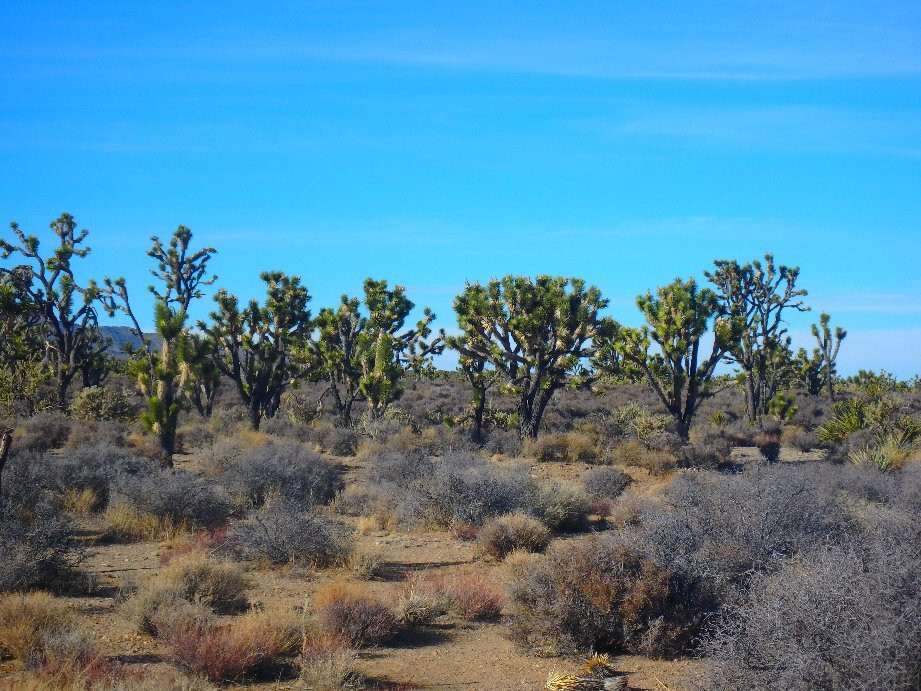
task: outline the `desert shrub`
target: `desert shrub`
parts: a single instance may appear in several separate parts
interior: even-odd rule
[[[583,529],[586,525],[588,516],[592,509],[590,499],[582,488],[573,484],[550,481],[539,486],[534,497],[533,512],[546,525],[553,530],[564,531],[575,531]]]
[[[357,648],[380,644],[388,641],[395,637],[400,629],[398,620],[393,611],[377,599],[358,590],[347,587],[339,583],[332,583],[318,590],[314,599],[319,625],[328,635],[340,638]]]
[[[72,523],[55,504],[41,500],[30,506],[24,506],[11,499],[0,499],[0,591],[38,587],[61,587],[72,578],[74,568],[80,561],[84,552],[74,538]]]
[[[167,632],[165,639],[172,661],[193,673],[205,675],[212,682],[230,682],[254,675],[290,651],[296,640],[292,629],[277,622],[264,613],[244,616],[226,624],[204,624],[191,622],[178,626]]]
[[[129,421],[137,415],[138,409],[132,402],[128,394],[122,390],[109,389],[102,386],[92,386],[80,390],[74,397],[69,408],[69,414],[73,419],[88,421]]]
[[[358,435],[352,430],[339,427],[330,427],[328,428],[323,428],[315,433],[315,438],[319,446],[323,452],[336,456],[354,456],[357,452],[359,441]]]
[[[231,494],[241,498],[248,506],[259,508],[272,496],[279,494],[285,501],[305,505],[330,502],[341,487],[340,475],[331,464],[318,455],[297,444],[280,444],[270,443],[243,454],[229,467],[222,480]]]
[[[503,455],[513,457],[521,453],[522,444],[517,434],[513,431],[502,429],[494,429],[489,434],[485,442],[482,447],[483,452],[488,455]]]
[[[692,435],[693,442],[682,446],[676,450],[677,462],[678,466],[684,468],[721,469],[727,466],[731,461],[731,443],[729,438],[724,434],[720,432],[715,433],[711,430],[706,430],[700,433]]]
[[[25,419],[22,423],[20,432],[15,441],[15,447],[19,452],[30,451],[40,453],[63,446],[67,440],[71,429],[71,422],[58,412],[44,412]]]
[[[485,573],[481,571],[467,571],[448,576],[444,582],[444,587],[450,599],[450,611],[463,619],[470,621],[484,621],[497,619],[501,614],[505,598],[501,589],[497,583]]]
[[[338,691],[363,688],[361,675],[357,667],[358,655],[339,638],[327,636],[304,635],[300,653],[300,682],[304,688],[314,691]]]
[[[550,543],[551,535],[548,529],[539,521],[525,514],[517,513],[498,517],[486,523],[480,530],[477,538],[482,551],[495,558],[502,559],[513,550],[520,549],[532,552],[542,552]]]
[[[646,469],[653,475],[661,475],[675,469],[677,465],[677,459],[675,453],[668,449],[658,449],[649,447],[639,441],[630,439],[611,448],[610,454],[612,462],[621,465],[633,466]]]
[[[522,448],[522,454],[540,461],[574,462],[593,463],[598,462],[600,455],[597,443],[591,436],[582,432],[570,432],[563,434],[551,434],[542,436],[534,440],[527,440]]]
[[[819,447],[819,442],[815,432],[807,431],[800,427],[796,426],[789,426],[784,429],[783,434],[783,439],[784,443],[804,453]]]
[[[372,580],[381,577],[385,571],[386,563],[380,553],[361,550],[353,552],[349,560],[349,566],[356,577],[362,580]]]
[[[614,467],[605,467],[591,470],[584,478],[583,483],[587,494],[591,497],[596,497],[608,499],[615,499],[620,496],[633,481],[629,475]]]
[[[190,626],[203,627],[211,625],[214,621],[213,611],[200,602],[190,600],[181,587],[173,583],[156,581],[148,586],[134,591],[121,605],[120,612],[139,632],[161,637],[176,629]]]
[[[432,624],[435,620],[447,613],[451,606],[451,597],[444,586],[444,579],[418,574],[414,574],[409,576],[400,589],[397,600],[397,613],[400,621],[409,626],[419,626]]]
[[[757,575],[746,598],[727,609],[707,638],[704,648],[710,663],[709,688],[757,690],[835,688],[860,689],[916,689],[921,679],[921,568],[917,542],[908,545],[886,540],[884,549],[848,545],[823,548],[785,563],[776,573]]]
[[[535,439],[526,441],[522,447],[522,454],[542,462],[555,461],[563,461],[567,460],[567,447],[565,434],[548,434]]]
[[[230,613],[243,611],[248,605],[246,591],[249,586],[249,580],[236,564],[214,558],[202,553],[192,553],[173,559],[159,577],[163,582],[177,588],[186,599],[204,604],[216,613]]]
[[[228,544],[231,549],[245,558],[263,560],[276,564],[291,563],[319,567],[346,563],[352,550],[352,545],[349,528],[343,524],[318,515],[299,505],[277,501],[254,512],[245,520],[233,526],[228,533]]]
[[[730,475],[704,471],[676,478],[665,492],[663,505],[647,507],[626,537],[639,553],[647,554],[660,565],[692,578],[701,578],[720,600],[728,599],[731,591],[753,573],[767,567],[777,555],[792,555],[848,530],[851,521],[838,503],[832,477],[825,476],[826,468],[806,466],[778,466],[752,464],[742,473]]]
[[[130,428],[128,424],[114,421],[85,421],[81,424],[71,426],[64,449],[77,449],[87,446],[108,446],[120,448],[127,446]]]
[[[776,463],[779,459],[781,448],[781,435],[779,430],[766,430],[756,437],[756,445],[765,460],[770,463]]]
[[[699,601],[696,589],[677,574],[663,568],[626,547],[611,541],[594,539],[575,544],[561,545],[517,572],[509,586],[510,602],[509,628],[513,638],[523,645],[544,653],[582,653],[593,650],[608,652],[627,652],[658,656],[671,656],[686,652],[705,619],[706,607]]]
[[[146,472],[133,475],[121,474],[116,478],[112,491],[114,498],[129,505],[142,514],[152,516],[172,523],[205,528],[213,528],[226,520],[229,509],[228,503],[213,485],[189,472],[178,469],[152,468]]]
[[[108,504],[111,489],[120,476],[138,475],[156,471],[156,467],[149,460],[135,456],[120,448],[107,444],[99,444],[74,448],[67,451],[60,457],[48,454],[41,459],[42,481],[47,488],[62,495],[68,490],[90,490],[96,495],[99,508]]]
[[[374,462],[370,477],[372,487],[379,504],[395,515],[405,520],[443,527],[459,523],[480,524],[492,517],[512,512],[527,507],[532,484],[525,467],[500,468],[477,456],[465,454],[450,454],[437,460],[418,452],[399,455],[388,453],[381,454]]]
[[[0,647],[5,655],[33,667],[39,666],[44,660],[45,644],[48,637],[60,631],[74,626],[75,618],[64,602],[46,593],[36,592],[27,594],[10,594],[0,597]]]

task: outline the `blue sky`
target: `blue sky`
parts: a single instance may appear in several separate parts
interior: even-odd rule
[[[738,2],[302,2],[297,3],[61,2],[4,3],[0,11],[0,161],[0,218],[39,233],[64,209],[89,229],[93,252],[86,273],[124,275],[145,312],[149,235],[167,236],[180,223],[191,227],[199,242],[216,245],[219,283],[244,297],[258,294],[260,270],[276,268],[301,275],[312,292],[314,309],[357,291],[367,275],[405,284],[414,302],[433,306],[443,327],[454,325],[450,299],[468,281],[509,273],[582,275],[612,298],[611,314],[624,322],[638,322],[632,296],[682,275],[700,275],[716,257],[749,260],[771,250],[781,262],[799,265],[815,312],[791,320],[797,341],[808,345],[808,325],[824,309],[851,332],[840,357],[842,371],[882,367],[906,376],[921,370],[921,2]]]

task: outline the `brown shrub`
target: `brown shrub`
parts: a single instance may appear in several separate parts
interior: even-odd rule
[[[452,602],[451,595],[447,592],[443,578],[418,574],[414,574],[407,578],[399,592],[397,603],[397,610],[400,621],[411,626],[429,625],[450,610]]]
[[[252,675],[290,651],[297,639],[292,628],[279,624],[267,614],[246,615],[228,624],[216,625],[204,625],[192,622],[178,626],[166,632],[165,641],[169,647],[169,655],[173,661],[192,672],[205,675],[212,682],[230,682]]]
[[[543,552],[549,544],[551,539],[550,531],[541,522],[525,514],[517,513],[496,518],[484,525],[479,532],[478,541],[481,550],[494,558],[501,559],[513,550],[520,549],[532,552]]]
[[[176,587],[188,601],[202,603],[219,614],[243,611],[248,604],[245,592],[250,584],[246,575],[242,573],[239,565],[227,561],[216,559],[200,552],[195,552],[174,559],[158,578],[167,585]]]
[[[364,688],[357,666],[358,659],[357,654],[340,639],[328,636],[305,635],[301,646],[300,661],[301,670],[300,681],[304,688],[314,691],[335,691]]]
[[[364,593],[360,590],[340,583],[332,583],[317,591],[314,600],[320,626],[324,632],[331,636],[340,637],[354,647],[363,647],[384,643],[396,636],[400,629],[396,614],[378,599]]]
[[[544,653],[569,653],[593,650],[657,655],[670,655],[685,652],[702,623],[704,615],[693,605],[691,593],[676,575],[637,555],[628,548],[618,544],[595,539],[559,547],[538,560],[513,573],[510,585],[511,613],[509,624],[513,638],[525,645]]]
[[[469,621],[492,620],[500,617],[505,598],[502,591],[498,584],[483,572],[477,571],[472,571],[452,575],[446,578],[444,587],[451,597],[451,611],[458,616]]]
[[[37,592],[28,594],[7,595],[0,599],[0,652],[18,661],[38,673],[41,687],[72,688],[81,680],[90,680],[104,672],[108,677],[116,673],[97,649],[94,636],[78,624],[74,615],[64,603],[45,593]]]
[[[639,467],[647,470],[654,475],[661,475],[674,470],[677,464],[677,459],[674,453],[665,449],[651,449],[639,441],[630,439],[612,448],[611,453],[612,460],[615,464]]]
[[[564,531],[577,531],[582,529],[586,526],[588,516],[591,510],[590,499],[582,488],[573,484],[550,481],[538,487],[534,501],[533,509],[535,513],[546,526],[553,530]]]
[[[528,440],[523,444],[521,452],[523,456],[533,458],[542,462],[571,462],[596,463],[600,461],[602,455],[595,439],[583,432],[571,432],[563,434],[550,434],[542,436],[534,440]]]

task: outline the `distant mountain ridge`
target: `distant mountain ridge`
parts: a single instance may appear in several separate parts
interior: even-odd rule
[[[143,345],[132,328],[124,326],[100,326],[99,329],[102,334],[112,340],[107,353],[112,357],[121,358],[125,357],[125,346],[129,345],[135,348],[141,348]],[[155,348],[159,348],[161,341],[160,337],[154,333],[145,333],[144,336],[149,339]]]

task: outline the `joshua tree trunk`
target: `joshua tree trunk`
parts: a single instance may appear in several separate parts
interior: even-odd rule
[[[12,443],[12,439],[13,429],[4,429],[0,435],[0,497],[2,497],[2,473],[5,466]]]

